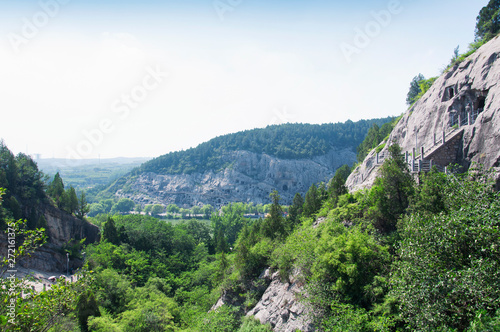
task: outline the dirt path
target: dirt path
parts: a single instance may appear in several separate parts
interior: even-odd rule
[[[76,281],[76,275],[69,275],[71,276],[62,275],[58,272],[49,272],[41,271],[19,267],[16,270],[15,276],[18,278],[23,278],[30,275],[36,280],[34,281],[30,281],[27,283],[33,287],[36,292],[41,292],[45,289],[49,289],[53,285],[57,283],[57,281],[49,280],[50,277],[54,277],[58,279],[63,276],[66,280],[71,282]]]

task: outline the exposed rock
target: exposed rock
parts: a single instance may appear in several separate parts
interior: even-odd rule
[[[270,268],[266,268],[261,274],[256,281],[249,283],[246,287],[246,289],[229,290],[225,290],[222,295],[216,303],[209,311],[212,311],[217,309],[223,305],[227,305],[235,307],[240,307],[240,314],[245,314],[247,310],[243,306],[245,299],[241,294],[247,292],[253,292],[261,296],[265,291],[271,282],[272,281],[272,277],[270,272]]]
[[[498,112],[500,105],[500,64],[498,60],[500,52],[500,38],[498,37],[483,46],[472,55],[438,78],[426,94],[406,113],[395,127],[389,138],[389,143],[397,143],[412,156],[414,152],[417,157],[424,148],[424,159],[431,160],[437,165],[446,166],[451,163],[459,163],[465,170],[473,163],[479,163],[488,168],[493,168],[498,173],[500,169],[500,119]],[[368,155],[362,164],[353,171],[346,184],[351,192],[370,187],[374,181],[381,163],[380,157],[387,156],[387,145],[380,152],[378,165],[376,161],[377,155],[374,150]],[[445,141],[443,145],[443,133],[445,133]]]
[[[233,202],[269,203],[269,194],[275,189],[279,190],[282,200],[282,204],[291,204],[294,195],[298,192],[304,194],[313,183],[330,180],[337,168],[345,164],[352,164],[357,157],[351,149],[336,150],[332,149],[328,154],[310,159],[280,159],[272,156],[245,151],[234,151],[222,157],[231,163],[230,167],[217,171],[207,171],[190,174],[168,175],[161,175],[153,173],[146,173],[133,178],[129,178],[123,188],[116,193],[119,197],[127,197],[142,205],[156,203],[167,205],[172,203],[182,207],[190,207],[195,205],[208,204],[217,207]]]
[[[47,221],[47,228],[50,243],[56,246],[61,246],[67,243],[71,240],[80,240],[86,238],[86,243],[93,243],[99,240],[99,228],[95,225],[92,224],[87,221],[79,219],[67,213],[49,205],[44,205],[42,210]]]
[[[79,259],[70,259],[68,264],[66,255],[61,246],[73,240],[79,240],[86,238],[86,243],[92,243],[99,240],[99,228],[88,222],[77,218],[67,213],[49,205],[39,206],[40,213],[43,213],[47,222],[47,228],[48,242],[29,257],[22,259],[15,263],[22,267],[44,271],[58,272],[63,273],[68,269],[75,269],[81,267],[83,262]],[[7,238],[5,233],[0,234],[0,253],[4,258],[7,254]]]
[[[302,331],[306,332],[315,330],[311,321],[311,313],[304,304],[299,301],[299,296],[303,291],[301,283],[293,278],[290,282],[284,283],[280,280],[279,273],[277,272],[272,275],[272,281],[260,300],[254,308],[247,313],[247,316],[254,316],[263,324],[270,324],[274,331],[287,332]]]

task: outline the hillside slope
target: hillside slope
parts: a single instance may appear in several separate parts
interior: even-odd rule
[[[246,131],[218,137],[189,150],[170,153],[147,162],[113,184],[107,191],[120,197],[127,197],[142,205],[153,203],[166,204],[175,204],[186,207],[202,204],[209,204],[219,206],[232,202],[240,202],[269,203],[269,193],[274,189],[279,190],[284,204],[290,204],[296,192],[304,194],[313,183],[326,182],[332,177],[336,169],[345,164],[352,165],[356,160],[356,148],[364,138],[369,128],[374,124],[381,125],[391,120],[390,118],[332,124],[319,125],[299,124],[288,124]]]
[[[413,152],[415,148],[416,162],[421,158],[421,151],[424,150],[423,161],[430,161],[442,167],[457,163],[465,170],[473,163],[479,163],[498,172],[500,171],[500,119],[498,112],[500,105],[500,87],[498,83],[500,79],[500,38],[497,37],[483,46],[473,54],[438,78],[426,94],[406,112],[389,137],[389,142],[399,144],[405,152],[409,153],[409,161],[413,160]],[[380,151],[378,162],[375,150],[371,152],[360,166],[355,169],[347,181],[347,185],[350,191],[354,191],[371,186],[376,178],[378,170],[387,151],[387,146]]]

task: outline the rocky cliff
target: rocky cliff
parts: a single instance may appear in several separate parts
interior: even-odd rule
[[[63,249],[63,246],[73,240],[77,241],[86,238],[85,244],[92,243],[99,240],[99,228],[88,222],[75,217],[50,205],[41,205],[38,209],[39,213],[43,214],[47,222],[46,233],[48,237],[47,243],[30,256],[17,262],[22,267],[34,269],[42,271],[61,272],[65,272],[67,268],[67,259],[66,254]],[[5,256],[7,252],[7,240],[5,234],[0,234],[0,255]],[[71,258],[69,264],[69,269],[81,267],[82,262],[79,258]]]
[[[259,320],[262,324],[269,324],[273,329],[273,331],[288,332],[300,331],[307,332],[316,330],[312,324],[311,312],[300,300],[304,290],[301,283],[293,278],[288,282],[281,282],[278,271],[271,275],[268,268],[264,273],[271,279],[271,282],[261,298],[254,308],[247,313],[247,316],[253,316]]]
[[[497,37],[483,46],[473,54],[438,78],[426,94],[405,113],[394,129],[386,143],[398,143],[404,152],[408,152],[407,157],[410,164],[415,160],[415,171],[427,162],[442,167],[457,163],[465,170],[473,163],[479,163],[488,168],[493,168],[499,175],[500,169],[500,119],[498,112],[500,105],[500,60],[500,38]],[[388,144],[377,154],[375,150],[371,152],[360,166],[355,169],[347,181],[347,186],[351,192],[371,186],[377,175],[378,170],[387,153]]]
[[[116,195],[129,198],[140,204],[146,204],[157,203],[166,205],[174,203],[182,207],[189,207],[201,204],[210,204],[216,207],[233,202],[248,202],[268,204],[271,191],[277,188],[282,198],[282,204],[291,204],[293,197],[297,192],[304,194],[313,183],[326,182],[333,176],[337,168],[345,164],[351,165],[356,159],[356,155],[350,147],[343,149],[331,149],[327,154],[309,159],[281,159],[270,155],[244,151],[236,151],[228,152],[220,157],[229,163],[228,167],[215,171],[211,170],[188,174],[164,175],[148,172],[128,179],[123,188],[117,191]]]

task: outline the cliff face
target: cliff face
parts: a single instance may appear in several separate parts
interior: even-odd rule
[[[173,203],[183,207],[189,207],[199,204],[210,204],[217,207],[232,202],[240,202],[269,203],[269,195],[273,189],[277,189],[282,197],[282,204],[291,204],[294,195],[298,192],[304,194],[312,184],[323,181],[327,182],[334,174],[335,170],[344,164],[352,164],[356,159],[356,154],[350,149],[337,150],[333,149],[327,154],[309,159],[294,159],[290,160],[280,159],[272,156],[245,151],[237,151],[228,153],[222,157],[230,162],[230,166],[217,171],[208,171],[190,174],[172,175],[161,175],[153,173],[144,173],[134,178],[129,178],[123,189],[119,190],[116,194],[121,197],[126,197],[142,204],[158,203],[167,205]]]
[[[263,324],[270,324],[274,331],[287,332],[302,331],[307,332],[315,330],[312,324],[311,312],[299,299],[304,290],[299,281],[292,279],[290,282],[284,283],[280,280],[278,271],[270,277],[272,281],[255,307],[247,313],[247,316],[253,316],[258,319]],[[269,268],[265,273],[269,274]]]
[[[72,240],[80,240],[86,237],[86,243],[93,243],[99,240],[99,228],[91,223],[79,219],[60,210],[49,205],[43,205],[39,207],[39,212],[42,213],[47,221],[47,230],[48,239],[47,243],[30,256],[17,262],[22,267],[34,269],[42,271],[61,272],[65,272],[67,268],[67,258],[61,247]],[[7,243],[5,234],[0,234],[0,255],[5,256],[7,252]],[[69,264],[69,269],[81,267],[82,261],[78,259],[70,259]]]
[[[423,147],[423,158],[443,167],[453,163],[458,163],[466,169],[473,163],[483,164],[487,168],[493,168],[496,172],[500,172],[500,119],[498,112],[500,105],[500,60],[500,38],[497,37],[482,47],[469,57],[446,73],[439,77],[426,94],[410,109],[405,113],[389,137],[389,142],[399,144],[404,152],[408,151],[411,161],[415,149],[416,159],[421,159],[421,152]],[[376,151],[371,152],[360,166],[355,169],[347,181],[347,186],[351,192],[371,186],[376,177],[378,169],[387,153],[387,146],[380,150],[378,164]]]
[[[43,213],[47,221],[47,229],[50,243],[56,246],[61,246],[73,239],[76,240],[80,240],[86,237],[86,243],[93,243],[99,240],[99,228],[95,225],[83,220],[77,218],[67,213],[48,205],[42,207]]]

